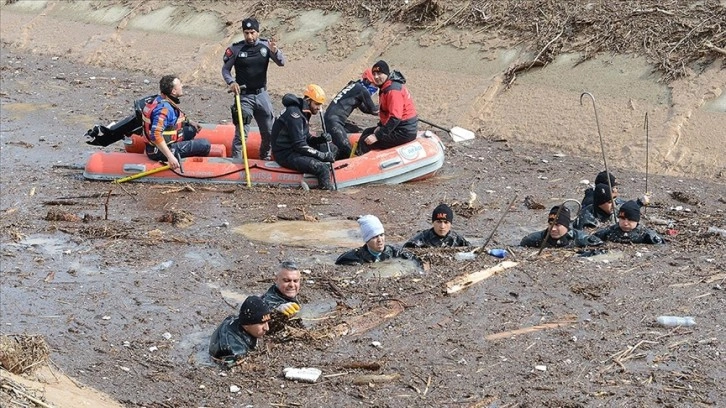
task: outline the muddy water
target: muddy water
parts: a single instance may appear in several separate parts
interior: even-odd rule
[[[316,248],[325,247],[353,248],[360,245],[362,240],[357,222],[349,220],[323,220],[318,222],[300,221],[280,221],[272,223],[250,223],[234,228],[234,231],[243,235],[250,240],[276,244],[283,244],[295,246]]]

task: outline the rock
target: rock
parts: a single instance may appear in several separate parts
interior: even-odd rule
[[[240,392],[241,388],[235,385],[230,385],[229,389],[231,393],[236,393]]]
[[[534,197],[530,195],[527,195],[524,200],[524,204],[527,208],[532,209],[545,209],[544,205],[536,201]]]
[[[670,194],[672,198],[680,202],[681,202],[692,205],[698,205],[701,203],[700,202],[697,197],[691,194],[683,192],[675,191],[674,191],[670,193]]]

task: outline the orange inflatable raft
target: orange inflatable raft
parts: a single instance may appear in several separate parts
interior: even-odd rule
[[[338,188],[342,188],[370,183],[395,184],[432,177],[442,167],[444,160],[444,146],[434,133],[422,130],[414,141],[390,149],[373,151],[364,155],[334,162],[335,176]],[[247,184],[243,160],[228,158],[235,129],[233,125],[205,125],[196,137],[209,140],[213,147],[209,157],[190,157],[182,160],[183,172],[168,170],[161,171],[135,180],[141,182],[167,183],[172,182],[187,182]],[[160,167],[164,164],[150,160],[144,153],[145,142],[138,134],[124,140],[125,152],[96,152],[91,155],[85,166],[84,177],[93,180],[114,180]],[[317,179],[313,176],[285,168],[273,161],[259,160],[260,135],[258,131],[251,131],[246,140],[250,177],[252,184],[273,184],[287,186],[300,186],[303,181],[311,187],[317,186]],[[359,135],[355,134],[350,136],[353,143]]]

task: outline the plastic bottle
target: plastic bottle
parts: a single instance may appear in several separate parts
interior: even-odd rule
[[[504,249],[490,249],[489,251],[488,249],[488,254],[495,257],[500,258],[505,258],[507,253],[508,252]]]
[[[658,324],[668,327],[683,326],[691,326],[695,325],[695,321],[693,317],[689,316],[682,317],[678,316],[658,316],[657,319]]]

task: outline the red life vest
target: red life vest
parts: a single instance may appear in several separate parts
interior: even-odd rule
[[[174,109],[178,110],[177,120],[174,125],[168,126],[162,131],[162,135],[166,143],[170,144],[183,139],[183,134],[182,129],[185,116],[181,110],[171,101],[167,100],[167,101],[172,107]],[[146,103],[142,111],[143,131],[147,143],[154,145],[154,142],[151,136],[151,115],[160,102],[159,96]]]

